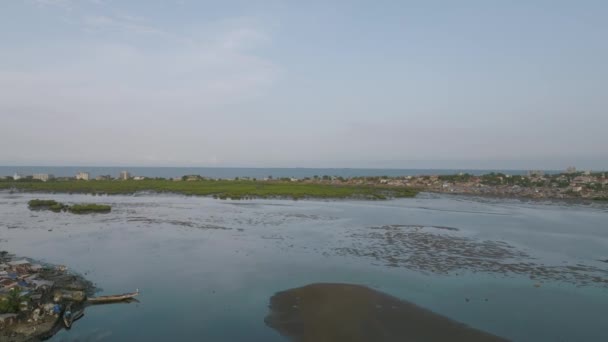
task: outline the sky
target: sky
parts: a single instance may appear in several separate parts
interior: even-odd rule
[[[0,5],[0,165],[309,167],[563,169],[571,165],[595,170],[608,168],[608,1],[484,1],[348,1],[228,0],[224,1],[96,0],[4,0]]]

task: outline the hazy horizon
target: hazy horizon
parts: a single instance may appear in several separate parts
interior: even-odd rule
[[[569,166],[597,170],[608,170],[608,92],[608,43],[608,3],[598,1],[572,2],[566,1],[504,2],[384,1],[380,3],[270,0],[262,4],[239,0],[218,3],[195,1],[23,0],[4,3],[0,16],[0,165],[47,166],[252,167],[447,169],[537,169],[562,170]]]

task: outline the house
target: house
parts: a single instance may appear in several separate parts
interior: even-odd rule
[[[76,175],[76,180],[84,180],[88,181],[90,178],[90,176],[88,172],[78,172]]]
[[[36,180],[40,180],[44,182],[54,178],[54,176],[50,174],[38,173],[36,173],[32,175],[32,179]]]
[[[41,280],[35,279],[37,280],[32,280],[31,283],[32,284],[34,285],[36,289],[41,288],[46,289],[50,289],[54,286],[54,282],[52,281],[45,280]]]
[[[33,264],[30,266],[30,270],[33,272],[40,272],[43,268],[43,266],[39,264]]]
[[[16,280],[5,278],[7,279],[4,279],[0,280],[0,289],[8,290],[16,287],[19,285],[17,281]]]
[[[134,176],[133,179],[134,180],[139,181],[144,180],[147,178],[143,176]]]
[[[585,184],[592,183],[594,179],[592,177],[586,176],[578,176],[574,178],[572,182],[575,184]]]
[[[23,178],[25,177],[23,175],[18,173],[14,173],[13,178],[15,180],[19,180]]]
[[[19,273],[23,273],[28,272],[31,268],[31,264],[28,260],[24,259],[8,262],[8,264],[11,268],[13,270]]]

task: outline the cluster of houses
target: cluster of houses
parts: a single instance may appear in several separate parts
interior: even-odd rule
[[[32,263],[26,259],[19,259],[21,260],[8,261],[0,263],[0,303],[7,302],[14,294],[11,292],[18,291],[18,298],[20,298],[19,306],[20,312],[25,312],[33,308],[35,304],[40,302],[44,295],[49,293],[54,288],[54,282],[41,278],[40,273],[43,269],[43,265]],[[0,313],[0,328],[11,324],[19,316],[15,313],[8,313]],[[54,304],[50,304],[42,310],[51,311],[54,309]],[[38,307],[38,315],[42,311]]]
[[[408,184],[432,191],[482,195],[509,196],[555,199],[577,198],[590,199],[608,198],[608,178],[606,173],[599,173],[593,174],[589,172],[571,173],[563,173],[555,175],[549,175],[539,172],[532,172],[525,176],[521,176],[518,182],[509,181],[515,176],[505,175],[495,177],[497,182],[488,183],[484,176],[473,176],[464,181],[444,181],[437,177],[426,179],[418,179]]]
[[[94,179],[99,181],[108,180],[127,180],[131,179],[136,180],[142,180],[146,178],[142,176],[133,176],[127,171],[121,171],[117,178],[115,178],[110,175],[99,175],[94,178],[92,178],[89,172],[77,172],[74,177],[56,177],[52,174],[42,173],[35,173],[31,175],[24,175],[19,173],[15,173],[12,177],[13,180],[26,180],[28,179],[41,181],[46,182],[50,180],[79,180],[88,181]],[[10,175],[8,178],[11,179]]]

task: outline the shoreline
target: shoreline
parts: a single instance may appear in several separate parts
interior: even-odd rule
[[[63,195],[68,195],[107,196],[135,196],[139,197],[171,195],[189,197],[197,197],[214,199],[224,201],[272,200],[285,201],[387,201],[408,198],[414,199],[421,195],[427,194],[466,198],[470,199],[505,200],[509,200],[518,201],[523,203],[542,204],[552,204],[579,205],[587,207],[591,206],[604,207],[608,207],[608,202],[603,200],[596,200],[585,198],[564,198],[542,197],[533,197],[522,195],[512,195],[489,193],[477,193],[451,192],[432,190],[427,189],[418,191],[414,196],[403,197],[373,198],[359,197],[355,196],[351,197],[314,197],[266,196],[262,197],[254,196],[247,196],[236,198],[222,198],[212,195],[207,195],[185,194],[180,192],[164,191],[154,191],[146,190],[124,193],[75,192],[28,190],[19,189],[17,190],[4,189],[0,188],[0,193],[17,194]]]

